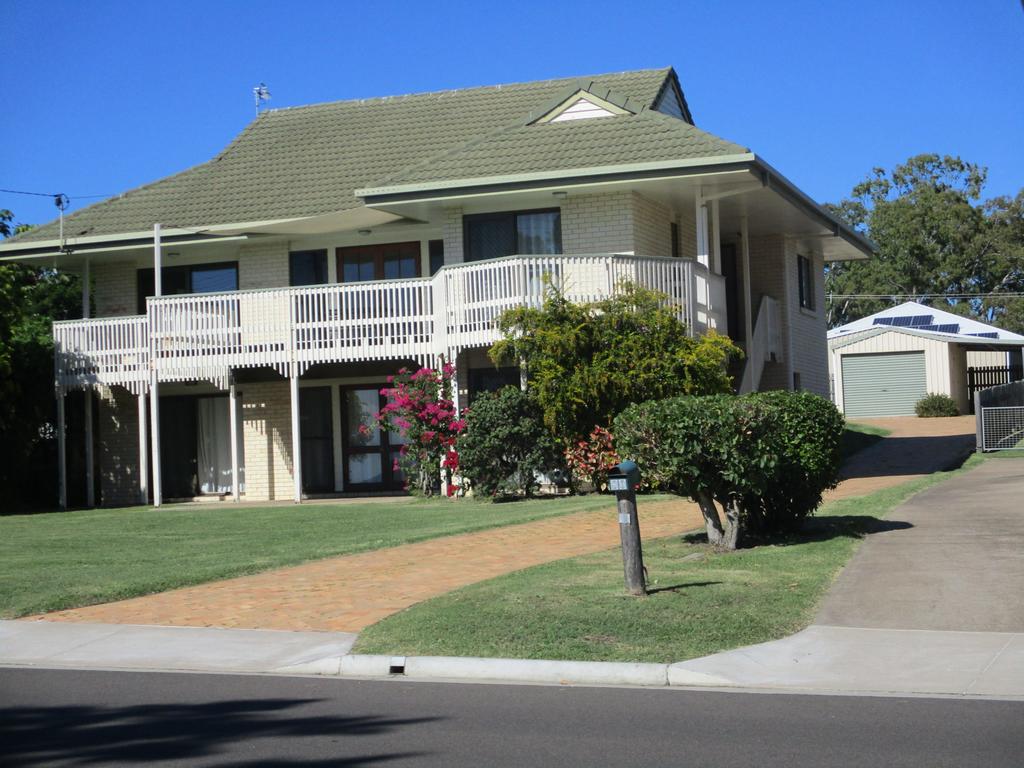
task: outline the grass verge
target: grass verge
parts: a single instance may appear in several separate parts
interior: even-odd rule
[[[860,497],[829,502],[809,521],[806,535],[731,553],[716,553],[704,544],[673,537],[643,542],[652,595],[634,599],[624,595],[621,553],[613,550],[543,565],[470,586],[412,607],[366,629],[357,640],[356,652],[401,655],[437,655],[621,661],[673,662],[786,636],[810,624],[820,599],[864,536],[887,526],[881,518],[914,493],[983,461],[974,456],[960,469],[926,477]]]
[[[372,503],[247,507],[227,505],[96,510],[0,517],[0,617],[7,618],[127,598],[308,561],[612,506],[615,501],[609,497],[583,496],[496,504],[484,501],[407,499]]]

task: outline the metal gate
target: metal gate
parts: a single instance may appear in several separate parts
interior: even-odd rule
[[[981,450],[988,451],[1019,449],[1024,449],[1024,406],[1000,406],[996,407],[982,407],[981,412]]]
[[[1024,449],[1024,380],[980,391],[975,394],[978,449],[984,451]]]

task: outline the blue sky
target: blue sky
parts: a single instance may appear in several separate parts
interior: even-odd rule
[[[70,194],[74,209],[92,202],[83,196],[120,192],[209,159],[253,118],[252,86],[264,80],[273,92],[271,107],[671,65],[676,68],[698,126],[751,148],[819,201],[838,200],[875,166],[889,167],[921,151],[955,154],[990,167],[988,195],[1015,194],[1024,183],[1024,11],[1019,0],[844,2],[641,2],[370,2],[229,1],[135,2],[0,0],[4,32],[0,47],[5,96],[0,111],[0,188]],[[13,210],[18,221],[42,224],[56,212],[50,200],[0,193],[0,207]]]

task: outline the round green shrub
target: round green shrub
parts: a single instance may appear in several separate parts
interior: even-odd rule
[[[915,412],[918,417],[950,417],[959,415],[959,410],[955,401],[948,395],[936,393],[928,393],[915,404]]]
[[[508,386],[496,392],[482,395],[475,400],[466,415],[466,429],[457,442],[460,474],[474,492],[486,497],[530,495],[537,489],[539,475],[560,466],[560,450],[544,425],[540,407],[519,388]]]
[[[807,392],[769,392],[742,396],[679,397],[631,405],[614,421],[615,448],[621,456],[638,462],[646,484],[654,488],[688,496],[699,502],[707,520],[716,502],[739,531],[732,532],[734,543],[743,531],[763,534],[793,530],[821,504],[824,491],[837,485],[843,418],[831,402]],[[709,540],[714,534],[709,520]]]

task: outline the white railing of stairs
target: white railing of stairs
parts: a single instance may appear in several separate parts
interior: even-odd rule
[[[751,342],[746,351],[746,360],[739,390],[740,395],[758,391],[765,363],[771,361],[782,362],[781,325],[781,313],[777,300],[770,296],[763,296],[760,301],[753,330]]]
[[[208,380],[226,388],[231,369],[270,367],[287,376],[294,369],[300,376],[311,364],[411,359],[428,366],[470,347],[488,346],[498,339],[496,320],[507,308],[541,305],[549,283],[557,285],[572,302],[587,302],[608,297],[627,280],[664,294],[694,335],[725,325],[725,280],[693,260],[602,254],[592,255],[517,256],[447,266],[429,278],[157,297],[148,299],[146,316],[54,323],[58,389],[119,384],[138,394],[147,388],[151,367],[160,381]]]

